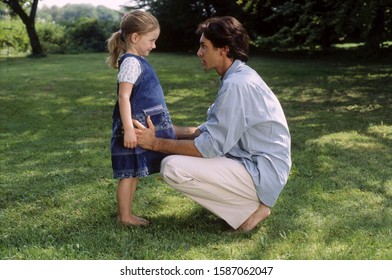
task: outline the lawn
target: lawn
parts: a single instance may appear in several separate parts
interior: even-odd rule
[[[360,259],[371,260],[392,259],[392,63],[390,57],[373,61],[332,55],[314,56],[261,55],[250,59],[249,64],[255,68],[278,96],[285,111],[292,136],[292,171],[287,185],[268,219],[251,233],[231,235],[222,232],[228,227],[225,223],[187,198],[168,187],[157,174],[141,180],[135,199],[135,212],[152,220],[152,225],[145,228],[129,228],[121,226],[116,222],[116,181],[112,179],[109,146],[111,131],[111,115],[115,100],[115,71],[105,66],[105,54],[80,54],[76,55],[52,55],[43,59],[16,58],[0,59],[0,259],[50,259],[96,259],[185,260],[264,259],[303,260]],[[161,81],[173,120],[177,125],[198,125],[205,119],[207,109],[217,93],[219,79],[215,73],[204,73],[196,55],[153,53],[149,58]]]

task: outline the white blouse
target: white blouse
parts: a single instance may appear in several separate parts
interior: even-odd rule
[[[126,58],[125,58],[120,67],[120,69],[118,75],[118,81],[119,83],[124,82],[135,84],[137,80],[141,74],[141,67],[140,63],[136,58],[132,57],[128,57]]]

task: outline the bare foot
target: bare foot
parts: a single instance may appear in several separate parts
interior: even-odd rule
[[[118,217],[118,221],[123,225],[128,226],[145,226],[150,224],[151,223],[147,220],[143,218],[133,215],[128,215],[130,216],[119,218],[121,217]]]
[[[252,230],[261,222],[266,218],[269,216],[271,211],[269,207],[263,204],[260,204],[258,208],[237,230],[238,231],[243,232],[247,232]]]

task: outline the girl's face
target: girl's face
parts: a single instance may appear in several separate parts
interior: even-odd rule
[[[158,38],[160,34],[160,29],[155,29],[155,30],[142,35],[140,35],[136,33],[131,34],[131,39],[130,37],[131,42],[129,51],[134,54],[136,55],[143,56],[145,57],[149,55],[152,50],[156,48],[156,41]]]

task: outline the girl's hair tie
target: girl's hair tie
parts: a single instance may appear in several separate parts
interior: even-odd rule
[[[118,32],[120,34],[120,38],[124,43],[125,41],[122,29],[119,29]]]

